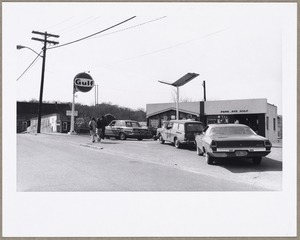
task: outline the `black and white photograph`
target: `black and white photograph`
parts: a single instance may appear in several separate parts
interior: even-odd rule
[[[169,2],[139,2],[7,2],[2,4],[2,34],[3,76],[2,80],[3,140],[3,237],[281,237],[294,237],[297,233],[297,160],[296,156],[297,144],[297,3]]]

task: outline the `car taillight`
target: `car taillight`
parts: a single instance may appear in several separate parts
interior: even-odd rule
[[[265,144],[266,150],[271,150],[272,145],[270,141],[268,140],[266,140],[264,144]]]
[[[211,149],[214,151],[218,150],[217,149],[217,142],[213,140],[212,141],[210,145]]]

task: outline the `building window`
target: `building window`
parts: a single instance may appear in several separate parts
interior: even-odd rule
[[[67,129],[67,122],[63,122],[63,130],[66,131]]]
[[[277,119],[273,118],[273,130],[276,131],[276,120]]]
[[[267,115],[266,120],[266,129],[269,130],[269,117]]]

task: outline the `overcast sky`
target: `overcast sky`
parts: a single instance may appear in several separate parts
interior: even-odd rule
[[[19,77],[35,58],[36,54],[27,49],[16,50],[16,45],[20,44],[31,48],[37,52],[41,51],[42,43],[30,39],[33,37],[44,38],[40,35],[32,34],[32,30],[60,35],[60,38],[48,38],[59,43],[55,49],[49,44],[47,53],[43,101],[71,102],[73,79],[78,72],[89,71],[99,88],[99,103],[107,102],[134,109],[145,108],[148,103],[173,102],[174,87],[159,83],[158,80],[172,82],[189,72],[199,73],[198,77],[180,88],[180,98],[192,101],[200,101],[204,98],[202,82],[206,81],[206,100],[221,100],[267,98],[268,102],[277,106],[280,114],[282,106],[282,36],[284,25],[282,21],[283,9],[280,4],[215,4],[193,3],[184,4],[174,3],[169,4],[95,3],[11,3],[5,5],[3,16],[4,50],[8,67],[5,69],[12,81],[16,82],[16,100],[39,99],[42,62],[41,57],[20,79]],[[95,93],[93,88],[89,93],[77,93],[76,102],[91,105],[95,103]],[[87,39],[66,45],[60,46],[96,33],[132,17],[136,17],[116,27]]]

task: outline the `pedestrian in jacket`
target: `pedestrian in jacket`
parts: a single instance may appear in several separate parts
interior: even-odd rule
[[[100,120],[101,124],[100,123],[101,129],[101,137],[104,141],[105,135],[105,133],[106,121],[104,116],[102,116]]]
[[[97,126],[95,118],[93,117],[89,123],[89,127],[90,131],[91,140],[94,144],[96,137],[96,130]]]

